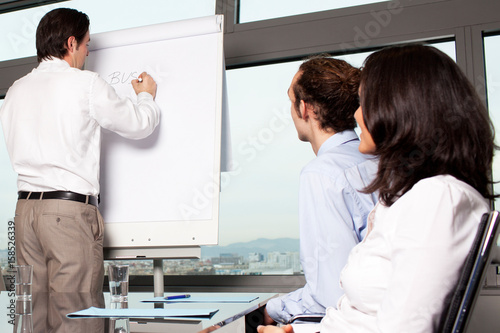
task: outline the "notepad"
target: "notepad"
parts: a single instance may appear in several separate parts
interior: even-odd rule
[[[220,310],[216,309],[163,309],[159,308],[149,309],[135,309],[131,308],[123,309],[108,309],[93,307],[87,309],[67,314],[67,318],[75,318],[96,317],[109,318],[113,317],[122,318],[159,318],[164,317],[175,318],[204,318],[209,319]]]
[[[240,296],[242,295],[220,296],[201,296],[193,295],[188,298],[184,298],[167,300],[163,297],[155,297],[150,299],[142,300],[141,302],[167,303],[249,303],[259,298],[258,296],[250,295],[246,296],[246,295]]]

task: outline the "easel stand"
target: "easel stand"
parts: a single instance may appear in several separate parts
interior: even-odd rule
[[[154,297],[160,297],[164,296],[164,282],[163,275],[164,277],[163,270],[163,259],[153,259],[153,266],[154,288]]]
[[[153,259],[153,272],[154,296],[157,297],[164,296],[164,282],[163,259],[197,259],[201,258],[201,248],[198,246],[194,247],[178,247],[156,248],[104,248],[104,260],[144,260]]]

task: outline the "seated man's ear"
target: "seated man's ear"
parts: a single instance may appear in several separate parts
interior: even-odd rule
[[[300,113],[302,119],[307,120],[309,117],[314,116],[314,108],[311,104],[307,103],[303,100],[301,100],[299,105],[299,109]]]

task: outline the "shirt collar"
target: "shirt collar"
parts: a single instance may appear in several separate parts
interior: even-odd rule
[[[39,65],[39,69],[52,68],[59,68],[63,69],[70,68],[70,65],[64,60],[56,57],[52,57],[52,59],[45,59],[41,61]]]
[[[318,151],[317,156],[321,155],[323,152],[327,151],[331,148],[334,147],[339,146],[353,140],[359,140],[358,136],[357,135],[354,130],[345,130],[345,131],[337,133],[336,133],[329,138],[323,143]]]

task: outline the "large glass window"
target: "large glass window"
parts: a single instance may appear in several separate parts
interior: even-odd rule
[[[226,269],[217,263],[218,272],[225,273],[246,274],[245,270],[252,273],[285,272],[293,273],[291,265],[277,265],[268,261],[267,256],[274,252],[293,257],[298,253],[298,229],[297,208],[298,178],[301,168],[315,156],[309,144],[299,141],[290,113],[290,106],[287,90],[300,62],[285,63],[231,70],[227,72],[230,119],[233,150],[232,155],[233,171],[222,174],[221,204],[219,226],[219,246],[202,248],[202,253],[205,258],[214,261],[221,260],[223,256],[239,258],[241,263],[248,264],[251,259],[258,272],[248,268],[242,270],[233,270],[233,265],[225,264]]]
[[[220,201],[219,246],[203,247],[202,254],[204,272],[210,271],[216,274],[291,274],[298,273],[299,226],[298,221],[298,183],[300,171],[315,156],[309,143],[299,141],[290,113],[290,104],[287,91],[293,77],[302,61],[284,63],[228,70],[227,77],[234,171],[222,174],[222,185]],[[347,55],[336,56],[359,68],[370,52],[364,52]],[[454,59],[456,58],[454,41],[432,44]],[[178,266],[178,261],[166,264]]]
[[[43,15],[53,9],[63,7],[70,7],[84,12],[89,16],[91,23],[90,33],[96,33],[167,22],[211,15],[215,15],[215,0],[148,0],[147,3],[133,0],[73,0],[69,1],[2,14],[0,22],[0,61],[22,58],[36,55],[35,40],[35,33],[38,23]]]
[[[342,0],[311,0],[307,1],[299,0],[290,1],[284,0],[239,0],[239,23],[243,23],[301,14],[309,13],[355,6],[387,1],[389,0],[352,0],[348,1]]]
[[[487,97],[489,113],[496,131],[496,136],[495,141],[498,146],[500,144],[500,140],[498,139],[500,130],[500,65],[498,61],[498,54],[500,54],[500,35],[496,35],[492,36],[484,37],[484,53],[485,61]],[[500,180],[500,158],[496,155],[493,162],[493,179],[497,181]],[[498,194],[500,191],[500,184],[494,184],[494,192]],[[500,199],[496,199],[495,204],[495,209],[499,210]]]

